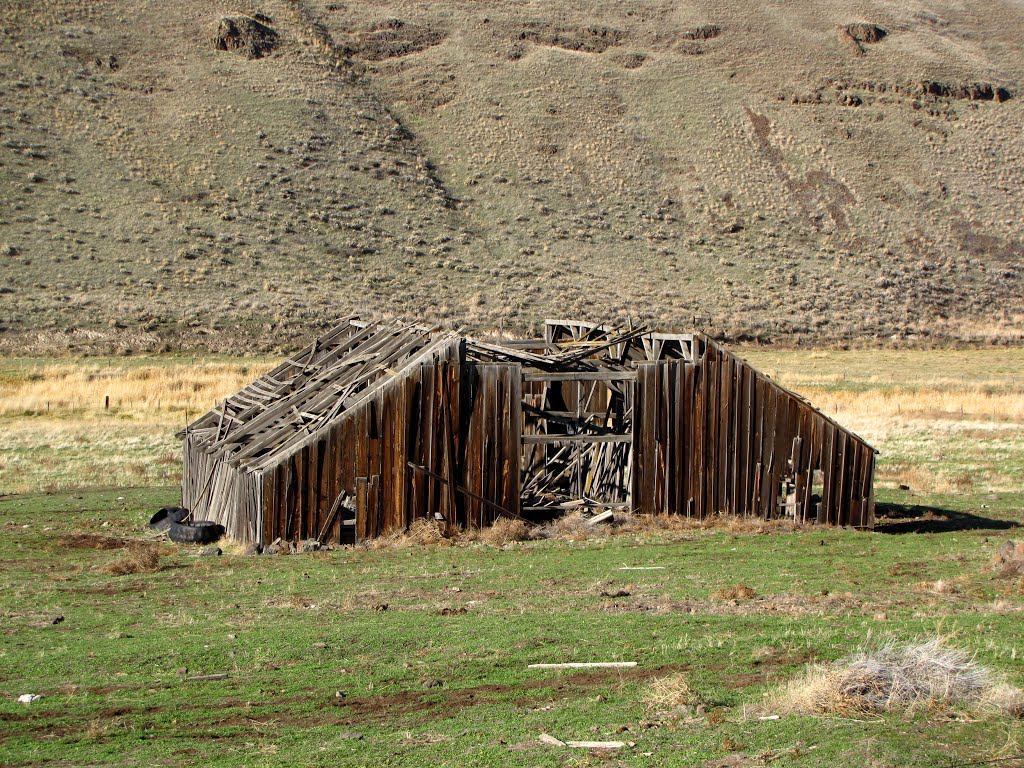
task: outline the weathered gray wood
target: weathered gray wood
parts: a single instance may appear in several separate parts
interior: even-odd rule
[[[524,374],[524,381],[528,382],[543,381],[622,381],[635,380],[636,376],[634,371],[613,370],[553,372],[529,372]]]
[[[632,439],[632,434],[580,434],[572,435],[547,434],[543,435],[522,435],[522,444],[540,444],[599,443],[629,443]]]

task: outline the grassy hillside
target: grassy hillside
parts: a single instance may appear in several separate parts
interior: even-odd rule
[[[600,320],[631,315],[669,326],[697,326],[730,338],[843,340],[867,336],[1019,341],[1024,325],[1024,234],[1018,217],[1024,201],[1023,7],[1018,3],[754,3],[593,3],[585,10],[557,3],[331,3],[316,1],[162,2],[7,2],[0,38],[0,349],[39,351],[199,347],[272,351],[352,310],[492,329],[528,330],[545,316],[569,314]],[[258,59],[213,43],[222,16],[258,15],[275,38]]]

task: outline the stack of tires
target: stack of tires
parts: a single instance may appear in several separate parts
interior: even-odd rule
[[[190,510],[180,507],[163,507],[150,520],[149,527],[156,531],[166,531],[169,539],[177,543],[188,544],[208,544],[217,541],[224,533],[224,527],[211,521],[195,521],[185,522],[190,515]]]

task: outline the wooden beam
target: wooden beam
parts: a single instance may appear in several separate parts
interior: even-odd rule
[[[571,443],[628,443],[632,441],[632,434],[625,434],[597,435],[587,434],[565,435],[550,434],[536,435],[522,435],[522,444],[548,444]]]
[[[595,371],[547,372],[529,372],[524,374],[524,381],[613,381],[636,380],[636,371],[601,370]]]

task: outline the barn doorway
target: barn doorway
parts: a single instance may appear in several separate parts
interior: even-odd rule
[[[636,370],[597,369],[592,371],[528,372],[523,374],[521,450],[521,509],[524,517],[539,522],[563,515],[568,511],[593,507],[626,509],[630,506],[633,454],[633,422]]]

